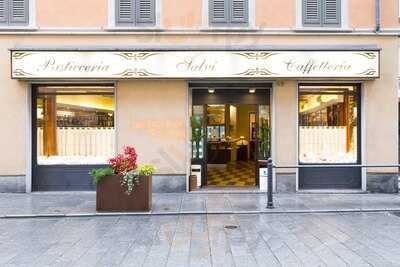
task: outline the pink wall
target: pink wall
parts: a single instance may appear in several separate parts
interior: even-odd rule
[[[400,27],[399,12],[398,0],[382,0],[381,8],[382,8],[381,18],[382,28],[387,28]]]
[[[190,28],[197,27],[201,26],[202,22],[202,0],[162,0],[161,21],[161,26],[167,28]]]
[[[255,0],[255,4],[256,6],[255,10],[256,16],[256,27],[266,27],[271,28],[278,27],[295,27],[296,15],[296,0]]]
[[[375,25],[375,0],[348,0],[349,2],[348,10],[349,26],[351,28],[373,28]],[[385,0],[382,2],[387,1]]]
[[[107,0],[36,0],[36,6],[37,26],[40,27],[103,27],[107,26],[107,4]]]

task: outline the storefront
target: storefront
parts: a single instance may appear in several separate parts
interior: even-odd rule
[[[30,190],[88,190],[93,189],[87,172],[94,166],[103,164],[124,145],[135,145],[143,161],[151,162],[159,168],[154,181],[155,192],[174,192],[187,190],[192,165],[201,166],[201,177],[197,183],[205,188],[258,187],[260,182],[258,160],[272,157],[277,165],[301,165],[300,169],[280,169],[274,175],[274,189],[280,192],[317,189],[374,191],[373,184],[368,188],[368,175],[376,182],[383,175],[393,180],[394,174],[382,170],[370,172],[355,165],[371,162],[367,151],[375,149],[366,129],[370,127],[370,122],[373,94],[369,94],[380,79],[386,81],[388,75],[381,76],[381,47],[369,45],[330,47],[301,45],[295,47],[273,46],[257,47],[244,45],[240,46],[209,46],[199,47],[183,46],[147,48],[115,48],[101,49],[93,47],[64,49],[33,47],[19,47],[11,51],[12,79],[19,81],[29,87],[30,113],[29,154],[31,176],[26,179]],[[193,122],[200,120],[201,138],[197,144],[193,141]],[[342,165],[347,166],[310,168],[306,165]]]

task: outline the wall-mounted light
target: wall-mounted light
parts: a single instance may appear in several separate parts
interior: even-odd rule
[[[251,88],[250,90],[249,88],[249,93],[255,93],[256,91],[256,89],[255,88]]]
[[[208,89],[208,93],[212,94],[215,93],[215,89]]]

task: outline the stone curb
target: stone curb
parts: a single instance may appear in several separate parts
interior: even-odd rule
[[[0,215],[0,219],[18,219],[41,218],[66,218],[89,217],[101,217],[124,216],[161,216],[194,215],[229,215],[274,214],[317,214],[332,213],[330,214],[339,213],[370,213],[393,212],[400,212],[400,208],[396,208],[392,209],[388,208],[374,209],[373,208],[369,209],[368,208],[364,209],[354,208],[356,209],[343,209],[309,210],[281,210],[275,209],[259,211],[192,211],[170,212],[104,212],[82,213],[65,213],[67,214],[60,213],[38,214],[14,214]]]

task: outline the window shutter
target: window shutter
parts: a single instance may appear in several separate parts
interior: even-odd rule
[[[117,7],[116,8],[116,24],[123,25],[132,25],[134,22],[134,0],[116,0]]]
[[[234,23],[248,23],[248,0],[230,0],[232,1],[231,8],[231,22]]]
[[[322,19],[321,16],[321,0],[303,0],[303,25],[308,26],[306,25],[313,26],[321,26]]]
[[[7,7],[6,0],[0,0],[0,24],[8,23],[7,22],[7,15],[8,11]]]
[[[9,20],[10,24],[28,24],[29,20],[29,15],[28,17],[29,12],[29,8],[28,1],[30,0],[10,0],[10,9]]]
[[[136,0],[136,23],[139,24],[144,24],[155,25],[155,0]]]
[[[340,17],[341,19],[340,10],[341,10],[340,5],[340,0],[324,0],[324,4],[323,8],[324,12],[324,17],[323,24],[325,25],[336,26],[340,25]]]
[[[215,24],[222,23],[228,23],[228,0],[209,0],[209,9],[210,21],[212,24],[217,23]]]

